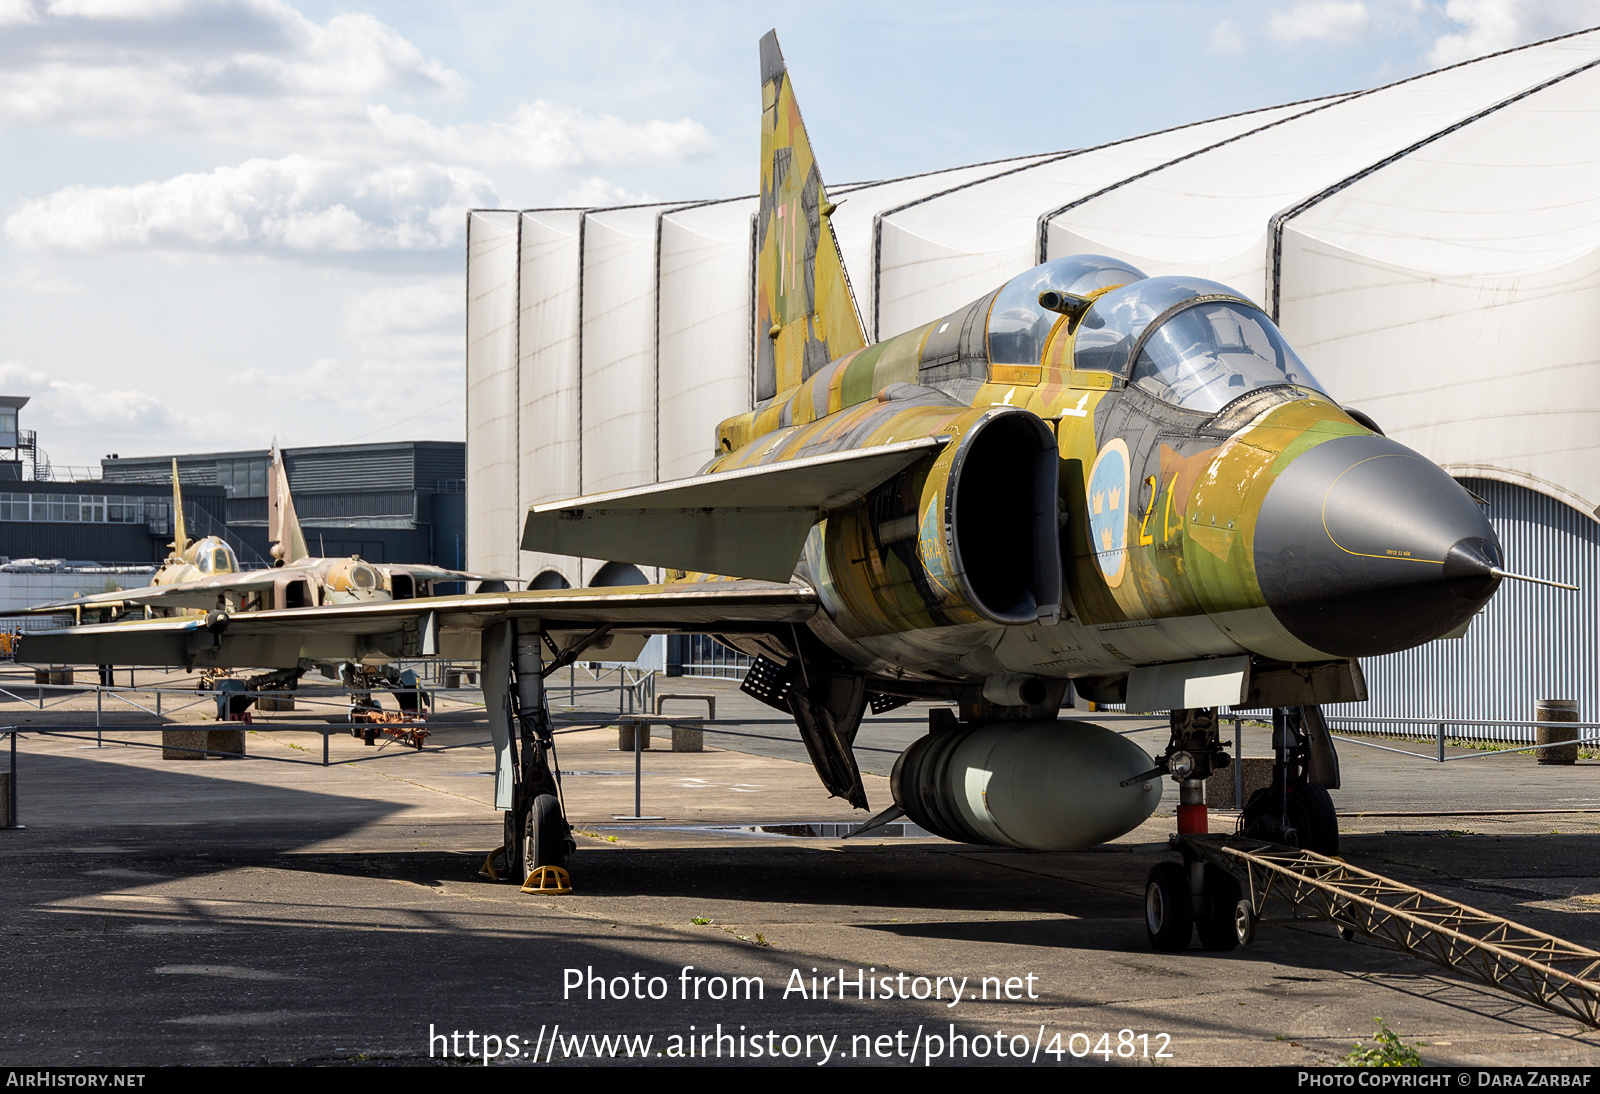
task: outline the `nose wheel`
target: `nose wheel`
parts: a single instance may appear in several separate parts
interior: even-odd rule
[[[1163,862],[1155,865],[1149,873],[1145,893],[1145,916],[1148,937],[1153,948],[1163,952],[1180,952],[1188,948],[1195,924],[1194,909],[1187,873],[1182,865],[1172,862]]]
[[[1188,949],[1192,938],[1197,935],[1203,949],[1215,952],[1227,952],[1253,941],[1256,920],[1249,901],[1243,899],[1241,887],[1235,876],[1212,864],[1167,862],[1158,863],[1149,871],[1145,891],[1145,914],[1147,935],[1153,948],[1162,952],[1181,952]],[[1197,893],[1192,882],[1197,870],[1201,883]]]

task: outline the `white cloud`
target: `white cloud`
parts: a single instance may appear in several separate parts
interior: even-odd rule
[[[1224,19],[1213,28],[1208,45],[1208,51],[1215,54],[1230,55],[1242,54],[1246,48],[1245,38],[1238,25],[1231,20]]]
[[[11,25],[29,24],[38,22],[39,17],[30,0],[0,0],[0,27]]]
[[[46,0],[46,8],[52,16],[76,16],[94,18],[151,18],[156,16],[173,14],[193,5],[187,4],[182,0]]]
[[[1444,7],[1444,16],[1462,29],[1438,38],[1429,55],[1430,64],[1441,66],[1600,24],[1600,0],[1450,0]]]
[[[42,295],[59,295],[78,294],[85,291],[85,286],[77,282],[48,274],[36,268],[26,267],[18,270],[14,276],[0,278],[0,288]]]
[[[283,153],[424,157],[474,165],[521,162],[538,169],[678,158],[707,151],[713,142],[704,127],[689,119],[637,123],[537,101],[519,106],[500,122],[439,126],[385,98],[455,98],[467,89],[462,76],[427,58],[404,37],[368,14],[344,14],[318,25],[278,0],[54,0],[44,20],[23,0],[0,0],[0,25],[12,9],[40,24],[0,38],[0,125],[47,126],[97,138],[160,134]]]
[[[91,187],[71,186],[24,204],[5,220],[6,237],[23,249],[77,252],[151,248],[173,250],[212,249],[347,253],[444,249],[459,244],[465,207],[495,203],[494,187],[486,177],[472,169],[431,164],[363,170],[345,164],[301,156],[274,160],[251,160],[241,165],[132,186]]]
[[[702,125],[689,119],[632,123],[611,115],[594,115],[542,101],[519,105],[505,121],[439,127],[413,114],[398,114],[379,104],[369,109],[373,128],[389,146],[420,154],[476,164],[521,163],[538,171],[597,164],[666,161],[709,152],[714,142]]]
[[[398,331],[408,332],[426,330],[448,324],[458,326],[464,322],[464,301],[460,277],[439,278],[362,293],[352,299],[347,313],[346,328],[353,336],[364,337]],[[460,330],[454,330],[451,335],[459,341]]]
[[[458,276],[437,278],[361,293],[350,300],[346,314],[345,330],[356,345],[361,358],[361,372],[370,376],[373,390],[392,393],[398,383],[408,385],[426,402],[429,391],[458,391],[463,381],[463,346],[465,322],[465,303],[462,283]]]
[[[560,200],[564,204],[580,206],[615,206],[654,203],[657,199],[647,192],[632,192],[601,177],[591,177],[564,192]]]
[[[389,92],[458,95],[467,87],[463,77],[430,60],[397,32],[367,14],[338,15],[319,25],[279,0],[53,0],[42,18],[31,8],[33,26],[25,33],[11,33],[0,45],[6,63],[0,73],[0,123],[53,124],[81,133],[176,132],[224,138],[241,124],[257,130],[294,120],[262,108],[318,109],[335,117],[360,117],[367,99]]]
[[[168,402],[137,388],[102,387],[90,382],[62,380],[14,361],[0,363],[0,391],[31,397],[21,416],[24,426],[37,432],[40,449],[47,454],[55,444],[58,453],[69,450],[65,446],[89,436],[106,451],[130,451],[149,446],[154,438],[178,435],[207,442],[224,442],[236,434],[236,426],[224,413],[177,413]],[[93,459],[88,453],[74,452],[70,459]],[[67,462],[58,455],[56,463]]]
[[[6,220],[6,236],[19,247],[77,252],[138,248],[260,250],[310,255],[447,249],[458,245],[466,207],[494,202],[495,188],[486,171],[504,166],[546,173],[617,164],[666,162],[710,151],[714,141],[693,119],[633,121],[537,101],[520,105],[498,120],[442,125],[415,112],[415,100],[459,97],[467,82],[369,14],[342,14],[318,23],[278,0],[0,0],[0,128],[27,126],[92,138],[160,137],[224,148],[232,165],[126,186],[68,186],[18,206]]]
[[[1306,41],[1349,42],[1363,37],[1371,28],[1372,18],[1365,3],[1360,0],[1303,0],[1289,10],[1272,16],[1268,21],[1268,31],[1281,45],[1291,45]]]

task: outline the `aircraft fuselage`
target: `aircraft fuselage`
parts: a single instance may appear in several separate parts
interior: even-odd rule
[[[1471,496],[1433,463],[1363,424],[1326,395],[1263,312],[1227,287],[1190,278],[1148,278],[1112,258],[1075,256],[1040,266],[948,317],[827,363],[794,388],[723,424],[711,472],[941,434],[951,443],[813,529],[799,569],[827,610],[811,628],[836,655],[877,678],[937,682],[1007,674],[1108,679],[1139,665],[1239,656],[1300,666],[1380,654],[1418,645],[1463,626],[1497,588],[1501,548]]]

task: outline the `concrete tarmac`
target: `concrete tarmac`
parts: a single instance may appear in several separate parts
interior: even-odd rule
[[[862,819],[820,788],[791,725],[722,681],[662,681],[661,689],[718,695],[703,754],[645,753],[641,796],[652,823],[615,820],[633,811],[633,754],[617,752],[613,715],[575,710],[554,691],[567,809],[579,833],[570,896],[527,895],[476,876],[486,852],[500,840],[486,730],[465,696],[443,714],[424,751],[333,735],[324,769],[321,736],[302,712],[263,719],[247,738],[251,760],[172,761],[120,741],[154,739],[148,714],[106,715],[108,745],[95,748],[94,702],[87,694],[41,711],[0,701],[0,721],[24,727],[18,750],[20,831],[0,831],[0,983],[6,984],[0,1065],[317,1064],[481,1064],[485,1043],[506,1063],[681,1062],[768,1064],[1306,1065],[1335,1063],[1373,1033],[1375,1015],[1437,1065],[1597,1065],[1600,1034],[1419,960],[1337,937],[1329,926],[1263,927],[1254,946],[1228,954],[1151,952],[1142,920],[1142,884],[1172,828],[1173,787],[1150,822],[1109,846],[1080,854],[1005,851],[904,836],[846,840],[749,834],[746,826]],[[1600,944],[1599,763],[1539,768],[1530,757],[1489,757],[1442,765],[1344,745],[1343,851],[1351,862],[1592,947]],[[895,754],[923,731],[926,710],[912,706],[866,722],[857,746],[873,808],[889,805],[887,772]],[[1151,722],[1105,717],[1155,752],[1165,737]],[[1265,755],[1265,730],[1248,729],[1245,755]],[[1431,744],[1382,742],[1431,756]]]

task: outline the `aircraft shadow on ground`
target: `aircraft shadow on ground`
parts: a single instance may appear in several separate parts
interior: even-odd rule
[[[572,916],[550,911],[559,898],[518,898],[511,885],[483,885],[483,898],[445,902],[418,887],[337,885],[319,890],[321,905],[268,886],[160,915],[135,912],[106,919],[99,909],[32,920],[32,939],[49,943],[0,957],[14,991],[10,1030],[27,1049],[27,1063],[69,1062],[89,1044],[121,1063],[338,1060],[395,1054],[426,1057],[428,1028],[512,1032],[532,1040],[544,1024],[560,1022],[569,1033],[619,1029],[683,1033],[687,1025],[797,1029],[819,1019],[837,1023],[839,1002],[782,998],[795,968],[824,965],[815,952],[761,946],[753,937],[766,910],[760,906],[820,880],[825,870],[783,858],[793,883],[741,911],[757,927],[677,922],[628,923],[594,916],[585,898],[603,893],[607,876],[632,872],[652,851],[592,855],[612,861],[582,870]],[[840,911],[843,925],[930,943],[887,970],[980,976],[1013,960],[1007,951],[966,949],[971,943],[1100,951],[1129,977],[1153,978],[1179,992],[1214,990],[1221,960],[1262,966],[1242,987],[1280,1003],[1291,991],[1297,1006],[1339,1001],[1349,977],[1378,972],[1390,986],[1478,1011],[1504,998],[1438,980],[1438,971],[1415,959],[1331,937],[1326,928],[1264,928],[1256,946],[1229,954],[1153,954],[1147,946],[1136,900],[1114,895],[1096,918],[886,923],[860,921],[860,900]],[[379,875],[388,881],[459,880],[460,858],[423,853],[382,856],[313,853],[275,864],[327,875]],[[603,978],[661,977],[669,993],[662,1001],[598,1001],[567,993],[568,969]],[[760,976],[766,986],[762,1000],[680,999],[685,965],[704,977]],[[909,914],[929,910],[933,885],[881,873],[871,894],[869,877],[849,886],[856,898],[902,892]],[[862,1031],[926,1017],[909,1005],[876,1002],[848,1010]],[[727,881],[714,869],[700,885],[679,885],[672,896],[729,896]],[[1042,1006],[1079,1003],[1073,979],[1056,976]],[[970,902],[992,893],[975,877],[953,888]],[[1232,1011],[1190,1021],[1230,1034]],[[185,859],[176,874],[203,878],[209,865]],[[930,875],[941,873],[940,856],[912,855]],[[61,879],[79,865],[58,858],[48,866]],[[1506,1017],[1538,1022],[1506,998]],[[969,1034],[968,1016],[957,1008],[947,1018]],[[857,957],[828,959],[852,973]],[[847,948],[870,957],[877,948],[869,943]],[[704,857],[688,854],[680,865],[691,867]],[[1080,1002],[1098,1006],[1095,988]],[[1061,911],[1090,910],[1068,901]]]
[[[826,909],[838,922],[905,938],[1131,953],[1146,952],[1140,898],[1145,872],[1162,854],[1050,854],[940,844],[870,845],[841,851],[798,840],[749,841],[708,848],[608,849],[579,854],[572,863],[578,898],[655,898],[738,903],[746,921],[784,918],[785,905]],[[456,853],[306,853],[304,848],[392,818],[403,808],[390,802],[209,777],[203,773],[103,763],[95,758],[33,753],[23,756],[21,792],[27,832],[0,833],[0,849],[27,859],[62,849],[108,848],[107,862],[143,865],[169,876],[198,877],[250,863],[309,874],[408,881],[431,888],[473,880],[479,860]],[[1600,835],[1370,835],[1346,835],[1343,849],[1350,862],[1583,945],[1600,946],[1600,913],[1544,906],[1571,895],[1600,893]],[[1229,956],[1228,960],[1274,961],[1299,969],[1339,973],[1399,969],[1386,951],[1338,942],[1325,925],[1302,928],[1265,927],[1256,946]],[[75,895],[127,889],[127,878],[76,871],[71,888]],[[32,900],[26,885],[13,887],[13,906]],[[83,802],[68,815],[52,801]],[[492,839],[492,824],[469,826]],[[951,911],[994,918],[949,918]]]
[[[1341,849],[1345,859],[1353,865],[1585,946],[1600,949],[1600,833],[1490,835],[1382,834],[1343,836]],[[1543,905],[1576,896],[1596,897],[1596,904],[1561,909]]]
[[[243,852],[259,856],[290,852],[311,843],[342,836],[393,816],[404,808],[390,801],[321,793],[266,783],[211,777],[209,772],[142,767],[51,753],[26,753],[18,758],[18,811],[26,831],[0,832],[0,846],[15,853],[101,846],[179,857],[194,852]],[[194,760],[188,766],[211,769],[254,761]]]

